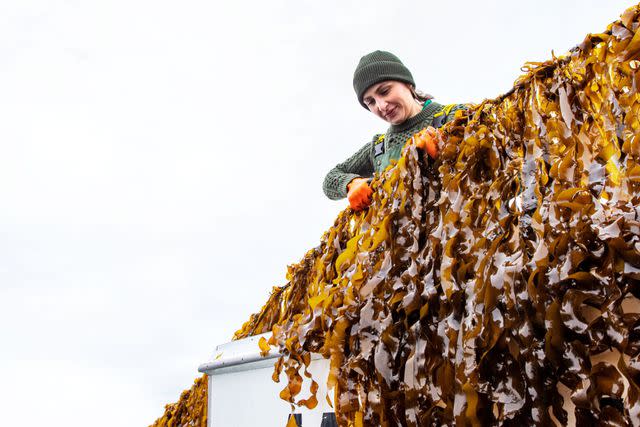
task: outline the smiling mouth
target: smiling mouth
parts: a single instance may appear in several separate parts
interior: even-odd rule
[[[396,113],[397,111],[397,107],[394,107],[393,109],[388,112],[385,116],[385,118],[389,119],[393,117]]]

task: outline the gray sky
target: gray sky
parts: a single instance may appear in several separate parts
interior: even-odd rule
[[[5,426],[138,426],[150,424],[198,375],[197,366],[207,360],[216,345],[227,341],[249,316],[263,305],[272,286],[283,284],[287,265],[297,262],[320,238],[346,202],[330,202],[320,189],[324,174],[387,126],[358,105],[351,84],[353,69],[362,55],[378,48],[396,53],[412,71],[419,88],[434,95],[439,103],[476,102],[508,91],[525,61],[543,61],[578,44],[588,32],[600,32],[633,2],[620,0],[456,1],[246,1],[242,2],[121,0],[83,1],[0,0],[0,324],[0,408]]]

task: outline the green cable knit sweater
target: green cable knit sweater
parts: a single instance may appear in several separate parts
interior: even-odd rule
[[[406,142],[410,137],[424,128],[432,125],[435,115],[446,107],[435,102],[431,102],[417,115],[398,125],[391,125],[384,137],[384,153],[376,153],[375,144],[381,134],[375,135],[373,139],[365,145],[357,152],[345,161],[337,165],[329,171],[324,180],[323,189],[328,198],[334,200],[347,197],[347,184],[355,178],[364,177],[372,177],[374,173],[380,173],[387,167],[392,159],[398,159]],[[458,104],[453,107],[447,116],[445,122],[451,120],[457,110],[466,109],[466,105]]]

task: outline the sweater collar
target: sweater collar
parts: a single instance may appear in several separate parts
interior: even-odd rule
[[[391,125],[388,130],[388,133],[396,133],[400,132],[405,131],[423,122],[434,115],[440,108],[440,104],[435,102],[431,102],[420,112],[416,115],[397,125]]]

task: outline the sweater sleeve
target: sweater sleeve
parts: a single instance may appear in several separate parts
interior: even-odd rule
[[[374,169],[371,158],[371,149],[372,145],[370,142],[365,145],[357,152],[345,161],[337,165],[329,171],[324,180],[323,185],[323,190],[329,199],[336,200],[347,197],[347,184],[355,178],[362,177],[369,177],[373,175]]]

